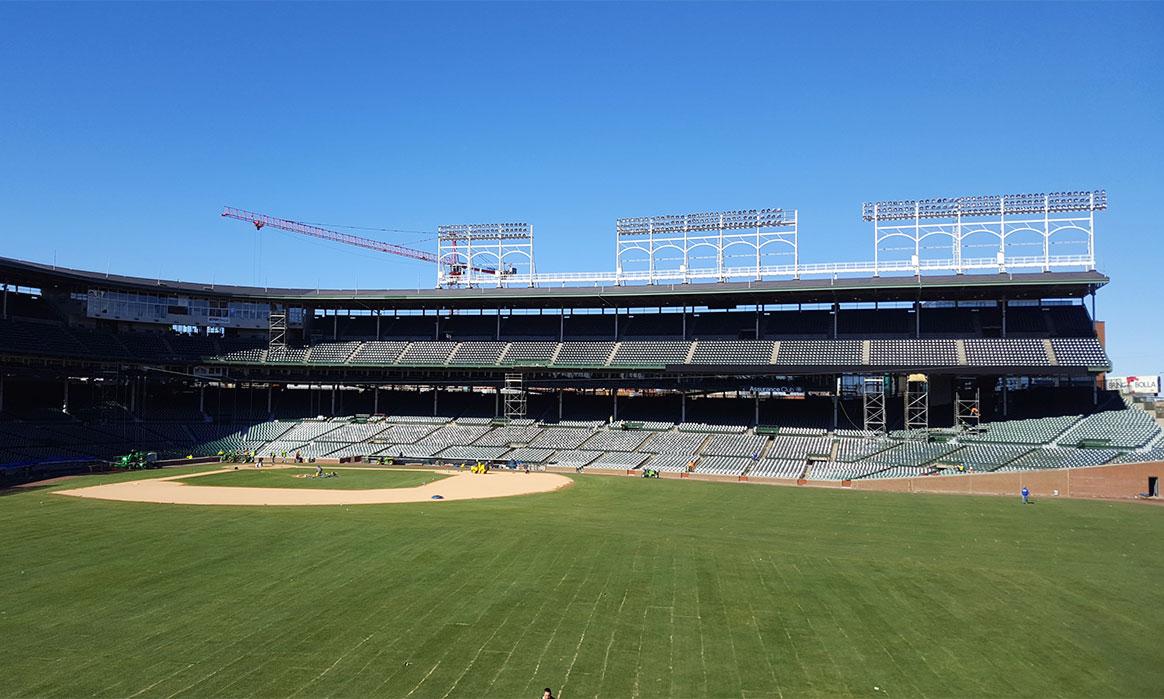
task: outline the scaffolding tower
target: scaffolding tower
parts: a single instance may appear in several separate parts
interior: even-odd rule
[[[981,415],[980,396],[979,389],[975,387],[972,391],[959,391],[955,399],[955,425],[960,430],[973,430],[979,427]]]
[[[268,349],[285,349],[287,344],[287,310],[285,305],[281,304],[271,304],[268,316]]]
[[[884,377],[878,377],[865,377],[863,381],[862,398],[863,396],[864,429],[871,432],[886,433],[886,382]]]
[[[506,373],[505,378],[505,384],[502,390],[504,417],[509,420],[524,419],[527,414],[527,393],[524,387],[523,375],[519,373]]]
[[[905,405],[905,428],[910,438],[924,438],[928,432],[929,390],[928,377],[924,374],[911,374],[907,377],[904,397]]]

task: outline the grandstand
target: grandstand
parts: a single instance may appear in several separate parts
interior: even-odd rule
[[[594,286],[541,285],[533,276],[498,289],[361,290],[267,289],[124,277],[0,258],[0,463],[10,468],[98,461],[138,448],[173,456],[247,452],[324,459],[402,458],[417,461],[516,461],[598,472],[634,472],[644,467],[704,477],[819,481],[1085,466],[1155,456],[1162,444],[1160,415],[1130,408],[1096,383],[1112,367],[1103,347],[1104,328],[1086,305],[1108,281],[1087,259],[1046,258],[1035,272],[1026,261],[1011,269],[907,268],[884,261],[863,277],[858,266],[806,267],[789,278],[740,279],[739,268],[714,280],[662,284],[667,277],[594,277]],[[891,203],[867,216],[882,236],[898,218]]]

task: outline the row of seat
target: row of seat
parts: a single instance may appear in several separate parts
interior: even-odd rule
[[[1124,459],[1129,449],[1146,449],[1162,440],[1161,428],[1142,410],[1121,410],[1084,417],[1072,416],[984,424],[978,431],[958,433],[956,441],[944,443],[919,442],[849,431],[821,435],[817,430],[781,429],[774,435],[720,425],[656,423],[653,429],[622,429],[639,423],[610,425],[590,420],[539,426],[529,419],[503,425],[486,418],[455,420],[422,416],[397,416],[359,420],[347,418],[271,421],[241,427],[210,424],[57,421],[44,423],[0,422],[0,459],[16,462],[79,457],[103,458],[141,448],[163,453],[213,455],[220,452],[247,451],[268,456],[338,457],[397,456],[426,459],[485,460],[504,459],[608,468],[656,464],[683,471],[694,459],[699,473],[788,473],[813,461],[816,475],[860,477],[902,468],[959,468],[978,471],[1088,465]]]
[[[548,366],[568,368],[613,367],[662,367],[672,365],[742,366],[856,366],[921,368],[966,366],[1083,367],[1094,369],[1109,368],[1111,364],[1097,338],[1045,339],[989,339],[813,340],[760,341],[703,340],[699,341],[551,342],[407,342],[322,343],[309,348],[243,349],[212,358],[227,363],[387,365],[410,366]]]

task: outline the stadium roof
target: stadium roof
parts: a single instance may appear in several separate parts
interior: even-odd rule
[[[961,300],[1081,298],[1107,284],[1110,278],[1096,271],[868,277],[864,278],[827,278],[769,281],[658,285],[438,289],[434,288],[362,290],[251,287],[144,278],[86,271],[0,257],[0,282],[44,289],[110,289],[233,299],[243,301],[275,301],[317,308],[380,308],[389,309],[574,308],[680,306],[702,306],[728,309],[740,305],[891,301]]]

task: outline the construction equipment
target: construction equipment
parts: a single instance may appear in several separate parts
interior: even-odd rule
[[[445,266],[444,278],[454,285],[463,273],[470,268],[462,255],[445,256],[443,259],[431,252],[334,231],[314,225],[225,206],[221,216],[251,223],[258,230],[268,227],[308,236],[417,260]],[[491,275],[498,275],[496,268],[473,266],[471,271]]]

